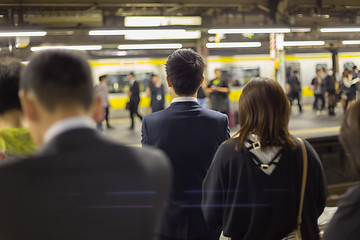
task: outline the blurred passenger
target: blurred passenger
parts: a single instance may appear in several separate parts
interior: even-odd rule
[[[102,98],[102,102],[105,115],[104,119],[97,123],[97,128],[100,130],[104,129],[103,128],[102,124],[103,120],[105,120],[107,128],[110,129],[114,128],[110,125],[109,120],[109,110],[110,106],[109,97],[108,95],[109,91],[107,85],[107,83],[109,79],[107,75],[103,75],[99,77],[99,85],[95,86],[95,88],[96,94]]]
[[[227,114],[227,113],[229,109],[229,98],[228,100],[229,88],[226,79],[222,79],[222,73],[220,69],[215,69],[215,79],[211,80],[208,86],[208,90],[207,90],[210,95],[211,109]]]
[[[199,104],[204,108],[209,108],[209,100],[207,96],[207,85],[206,80],[204,80],[199,89],[197,93],[197,99]]]
[[[92,127],[94,123],[91,117],[98,118],[103,113],[101,97],[94,98],[93,82],[90,68],[85,59],[74,53],[63,51],[45,51],[33,57],[20,78],[20,98],[24,113],[29,122],[30,133],[40,149],[39,153],[27,159],[15,161],[11,164],[0,166],[0,191],[3,197],[0,198],[0,238],[23,240],[48,239],[56,240],[73,239],[97,240],[102,239],[157,239],[163,208],[166,202],[170,179],[170,166],[167,158],[159,150],[129,148],[107,140]]]
[[[357,93],[357,89],[356,85],[359,79],[358,78],[354,78],[353,72],[349,71],[347,75],[343,80],[343,83],[346,89],[346,98],[345,109],[348,109],[353,102],[355,102]]]
[[[206,225],[201,208],[201,192],[202,183],[215,152],[219,145],[229,137],[228,119],[226,115],[210,110],[201,107],[196,98],[198,90],[204,80],[203,74],[205,65],[201,56],[189,49],[181,49],[172,53],[167,60],[166,67],[167,83],[174,98],[170,107],[164,110],[145,116],[143,120],[142,131],[142,144],[160,148],[168,155],[173,166],[174,178],[169,203],[162,221],[161,240],[178,240],[182,239],[195,240],[219,240],[220,229],[209,230]]]
[[[203,183],[203,211],[207,224],[213,229],[221,228],[226,236],[234,240],[247,239],[252,240],[281,239],[296,228],[299,208],[303,167],[302,151],[299,142],[288,132],[288,124],[290,116],[290,107],[284,91],[276,81],[265,78],[256,78],[248,83],[244,88],[239,103],[240,129],[235,137],[222,144],[217,151]],[[326,200],[326,188],[322,166],[317,154],[310,144],[304,140],[306,146],[308,158],[308,167],[301,227],[302,239],[311,240],[319,239],[319,232],[317,221],[325,206]]]
[[[134,116],[132,115],[136,114],[142,121],[142,117],[138,112],[138,107],[140,100],[140,95],[139,85],[135,78],[135,76],[133,72],[130,72],[128,76],[129,80],[130,89],[129,94],[130,99],[129,102],[129,108],[131,120],[131,125],[129,129],[132,130],[134,129]]]
[[[345,85],[345,81],[348,81],[348,74],[349,72],[346,68],[343,72],[341,77],[339,81],[339,91],[341,102],[344,112],[345,112],[347,105],[347,93],[348,89]]]
[[[360,78],[359,73],[357,66],[353,66],[353,78],[358,78],[359,76]]]
[[[324,80],[325,94],[325,95],[327,98],[328,108],[328,112],[329,116],[335,116],[336,95],[335,83],[336,84],[335,74],[334,74],[332,69],[329,69],[327,74]]]
[[[316,112],[317,117],[318,116],[323,112],[325,104],[324,93],[325,88],[323,80],[321,74],[322,76],[322,71],[321,69],[317,69],[316,71],[316,75],[312,80],[311,84],[314,91],[314,95],[315,99],[313,104],[313,108]],[[320,104],[320,109],[319,107]]]
[[[164,109],[165,105],[165,96],[163,84],[160,81],[158,75],[154,74],[153,74],[150,81],[149,86],[146,90],[148,97],[152,98],[151,99],[150,104],[151,112],[156,112]]]
[[[1,58],[0,61],[0,160],[9,159],[15,156],[20,156],[29,155],[35,152],[35,146],[30,137],[29,130],[24,128],[23,121],[24,119],[18,95],[20,72],[22,65],[18,60],[11,58]]]
[[[293,75],[289,77],[288,81],[290,88],[289,95],[288,95],[290,103],[290,110],[294,100],[297,100],[300,114],[301,113],[303,112],[301,102],[301,84],[299,80],[299,73],[296,69],[293,73]]]
[[[338,209],[337,211],[328,225],[323,237],[324,240],[358,240],[360,235],[360,186],[358,185],[350,188],[338,204]],[[360,104],[359,100],[350,106],[343,119],[341,127],[339,139],[346,152],[348,155],[352,168],[356,171],[358,176],[360,176]]]

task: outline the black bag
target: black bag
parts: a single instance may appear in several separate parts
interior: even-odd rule
[[[128,110],[130,110],[130,102],[127,102],[126,105],[125,109],[126,108]]]

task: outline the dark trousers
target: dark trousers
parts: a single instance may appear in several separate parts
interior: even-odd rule
[[[107,127],[110,127],[109,118],[109,107],[106,107],[105,110],[105,120]]]
[[[328,106],[329,114],[330,116],[334,116],[335,114],[336,98],[336,94],[329,93],[328,98]]]
[[[320,111],[324,110],[325,102],[324,95],[322,94],[314,94],[315,99],[313,105],[314,110],[322,110]],[[320,100],[320,104],[321,104],[319,109],[319,102]]]
[[[294,94],[290,97],[292,98],[289,98],[290,105],[290,109],[292,105],[294,100],[297,99],[297,100],[298,105],[299,109],[300,114],[302,112],[301,99],[299,94]]]
[[[133,103],[129,105],[131,106],[130,107],[129,111],[130,109],[131,124],[130,128],[133,129],[134,127],[134,116],[132,115],[136,114],[140,119],[141,120],[142,120],[142,116],[138,113],[138,103]]]
[[[186,239],[174,238],[163,236],[161,235],[159,239],[160,240],[219,240],[220,236],[220,232],[218,235],[209,236],[197,238],[190,238]]]

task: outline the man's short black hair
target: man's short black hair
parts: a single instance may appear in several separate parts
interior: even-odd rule
[[[12,110],[21,110],[21,107],[18,95],[19,87],[19,83],[20,73],[22,66],[21,62],[19,60],[12,58],[2,58],[0,61],[0,115]]]
[[[20,82],[20,88],[26,91],[33,91],[38,99],[47,110],[51,112],[57,107],[62,106],[80,105],[87,111],[90,107],[94,97],[92,76],[90,68],[85,58],[79,54],[74,52],[58,50],[48,50],[35,55],[31,60],[29,64],[24,70],[21,75]]]
[[[205,64],[201,56],[192,50],[190,49],[180,49],[173,52],[168,58],[166,65],[166,73],[173,88],[176,94],[185,96],[189,96],[195,94],[199,87],[202,79],[204,70]]]
[[[101,82],[108,77],[106,76],[108,75],[101,75],[99,78],[99,82]]]

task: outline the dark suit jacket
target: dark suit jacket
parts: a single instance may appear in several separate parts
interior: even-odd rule
[[[334,216],[327,227],[322,240],[358,240],[360,235],[360,185],[349,189],[343,199],[339,202],[338,209]]]
[[[168,194],[171,170],[168,160],[161,152],[145,148],[141,149],[130,148],[106,140],[92,129],[80,128],[65,132],[52,140],[36,155],[27,159],[15,161],[0,167],[0,239],[11,240],[31,240],[98,239],[136,239],[140,240],[155,239],[159,232],[162,214]]]
[[[169,204],[164,216],[162,227],[161,234],[165,236],[188,239],[194,237],[205,237],[218,232],[217,229],[210,231],[207,227],[201,210],[202,188],[202,183],[214,155],[219,145],[229,137],[228,119],[226,115],[210,110],[202,108],[197,102],[179,102],[177,103],[172,103],[170,107],[164,110],[148,115],[143,118],[142,136],[142,145],[150,145],[162,149],[169,156],[173,166],[174,178]]]
[[[134,81],[133,85],[131,86],[130,87],[130,92],[132,93],[130,97],[130,104],[134,104],[138,105],[140,100],[140,96],[139,93],[140,95],[139,85],[137,81]]]

